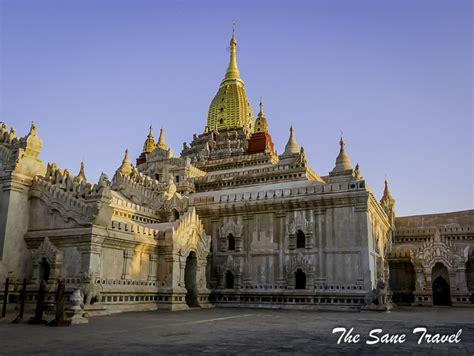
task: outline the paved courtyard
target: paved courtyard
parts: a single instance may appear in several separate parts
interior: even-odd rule
[[[365,312],[330,312],[216,308],[212,309],[175,312],[162,311],[150,312],[134,312],[91,318],[89,324],[57,328],[24,324],[10,324],[8,318],[0,322],[0,355],[23,355],[27,354],[44,355],[128,355],[147,354],[152,355],[175,354],[263,354],[380,355],[474,355],[474,309],[432,308],[400,308],[389,313]],[[416,344],[420,335],[411,333],[415,327],[426,327],[429,333],[454,334],[461,328],[460,342],[451,344]],[[385,333],[396,334],[406,334],[406,342],[397,344],[365,344],[372,339],[367,334],[373,329],[384,329],[379,338]],[[341,333],[331,334],[335,327],[354,328],[352,335],[360,334],[359,343],[337,343]]]

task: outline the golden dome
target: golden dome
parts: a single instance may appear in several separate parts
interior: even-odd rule
[[[244,83],[240,77],[240,73],[237,64],[236,56],[237,48],[237,42],[235,38],[235,33],[233,33],[230,43],[230,61],[225,76],[216,95],[212,101],[209,108],[207,125],[205,129],[205,132],[234,128],[243,128],[248,137],[254,130],[254,117],[253,112],[244,88]]]

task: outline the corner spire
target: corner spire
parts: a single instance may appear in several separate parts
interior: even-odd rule
[[[338,156],[337,155],[335,166],[331,173],[344,173],[345,171],[352,170],[352,166],[349,158],[345,151],[345,143],[341,133],[340,141],[339,142],[340,150]]]
[[[262,97],[260,100],[259,108],[260,107],[257,119],[255,123],[255,128],[254,132],[263,132],[268,133],[268,123],[264,113],[263,108]]]
[[[152,125],[150,125],[149,132],[149,133],[143,147],[143,152],[148,153],[152,152],[155,147],[155,143],[152,131]]]
[[[129,159],[128,152],[128,147],[125,151],[125,153],[124,158],[120,167],[118,170],[122,175],[130,175],[132,172],[132,167],[131,163]]]
[[[240,72],[237,65],[237,42],[235,34],[235,21],[233,25],[232,38],[231,36],[229,51],[230,49],[230,58],[228,67],[226,72],[225,77],[222,83],[223,85],[226,81],[235,80],[242,82],[241,78],[240,77]]]
[[[87,181],[85,174],[84,164],[84,160],[82,160],[80,165],[80,169],[78,174],[77,177],[78,179],[79,177],[79,180],[83,181]]]
[[[395,200],[389,191],[387,178],[385,178],[384,187],[384,192],[382,197],[380,201],[380,203],[382,207],[389,217],[390,223],[393,224],[395,215]]]
[[[290,156],[295,155],[300,153],[300,147],[296,141],[294,133],[294,130],[292,124],[290,127],[290,136],[288,141],[285,147],[285,150],[282,156]]]
[[[384,190],[382,200],[395,201],[389,190],[388,183],[387,177],[386,179],[385,177],[384,186]]]
[[[160,128],[160,134],[159,139],[157,145],[159,147],[166,150],[168,147],[166,143],[165,144],[164,129],[162,128]]]

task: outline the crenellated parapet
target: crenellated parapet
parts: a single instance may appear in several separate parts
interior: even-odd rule
[[[53,163],[48,163],[45,176],[38,175],[33,178],[33,182],[29,192],[29,199],[38,199],[44,202],[50,214],[57,212],[61,215],[65,222],[73,219],[78,225],[99,224],[107,224],[100,212],[104,206],[109,206],[112,200],[110,189],[110,184],[104,174],[100,177],[98,184],[93,184],[88,182],[80,176],[75,176],[67,169],[58,168],[57,164]]]
[[[42,139],[38,136],[36,124],[32,123],[29,133],[23,137],[17,137],[15,128],[8,129],[7,124],[2,122],[0,125],[0,177],[4,177],[9,176],[13,173],[20,174],[23,178],[28,177],[32,178],[37,174],[43,174],[45,167],[42,161],[38,159],[42,146]]]
[[[119,192],[136,204],[144,206],[149,208],[156,209],[160,206],[163,199],[162,196],[166,190],[166,184],[159,181],[139,172],[135,168],[130,175],[125,175],[118,171],[116,173],[112,181],[112,189]]]
[[[19,140],[16,135],[16,131],[13,127],[9,129],[6,123],[2,122],[0,124],[0,143],[7,145],[15,145]]]

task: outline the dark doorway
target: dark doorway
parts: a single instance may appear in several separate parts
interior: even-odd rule
[[[197,296],[198,295],[197,290],[196,280],[197,268],[197,260],[195,252],[190,252],[186,260],[185,273],[185,287],[187,291],[185,299],[188,306],[191,307],[199,307]]]
[[[172,218],[174,222],[175,221],[179,220],[180,216],[179,212],[175,209],[172,210],[172,216],[173,214]]]
[[[229,234],[228,237],[228,250],[233,250],[231,251],[235,250],[235,239],[233,235],[231,234]]]
[[[295,273],[295,289],[306,289],[306,277],[304,272],[300,269],[298,269]]]
[[[40,282],[42,280],[48,281],[50,276],[50,266],[48,262],[43,257],[39,265],[39,278]]]
[[[297,233],[296,237],[297,241],[297,248],[305,248],[305,234],[300,230],[298,230]]]
[[[433,305],[451,305],[450,291],[450,287],[449,284],[443,277],[439,276],[433,282],[432,288],[433,292]]]
[[[393,294],[392,297],[392,301],[398,305],[411,305],[415,300],[413,292],[415,291],[415,280],[416,276],[412,262],[398,262],[389,262],[389,266],[390,270],[389,275],[389,284]]]
[[[234,276],[232,272],[231,271],[227,271],[226,274],[226,288],[228,289],[230,289],[234,288]]]

